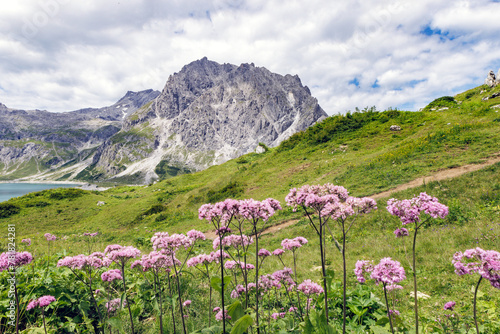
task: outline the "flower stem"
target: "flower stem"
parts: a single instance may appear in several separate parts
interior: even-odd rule
[[[417,223],[415,223],[415,232],[414,234],[412,256],[413,254],[413,268],[414,292],[414,296],[415,302],[414,306],[415,316],[415,328],[416,332],[414,333],[418,334],[419,319],[418,318],[418,298],[417,283],[416,262],[416,240],[418,229]]]
[[[125,262],[122,262],[122,267],[123,285],[125,295],[125,299],[127,303],[127,307],[129,312],[129,318],[130,316],[132,334],[135,334],[133,319],[131,311],[130,304],[128,298],[126,285],[125,280],[125,272],[124,268]]]
[[[47,334],[46,325],[44,314],[44,310],[42,306],[42,316],[44,328],[45,334]]]
[[[386,304],[387,312],[389,319],[391,330],[392,333],[394,334],[394,330],[392,322],[392,318],[391,317],[389,305],[387,296],[386,283],[383,283],[383,287],[384,293]]]
[[[477,334],[480,334],[477,322],[477,310],[476,306],[477,292],[482,279],[482,276],[480,276],[479,280],[475,288],[474,294],[473,307],[474,322],[475,324]]]

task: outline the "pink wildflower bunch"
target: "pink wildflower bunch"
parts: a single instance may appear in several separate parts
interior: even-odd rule
[[[286,316],[286,312],[281,312],[279,313],[275,313],[271,314],[271,319],[272,317],[275,321],[276,320],[280,318],[284,318]]]
[[[240,247],[244,249],[245,249],[251,244],[254,242],[253,238],[249,237],[246,235],[239,235],[231,234],[233,235],[228,235],[222,238],[222,246],[225,247],[233,247],[236,249],[240,249]],[[220,240],[219,238],[215,238],[213,242],[213,249],[216,250],[219,248],[220,244]]]
[[[420,222],[421,220],[420,216],[422,212],[433,218],[445,218],[449,213],[448,207],[440,203],[436,197],[430,196],[423,191],[419,196],[416,196],[411,199],[398,200],[393,198],[388,201],[387,209],[391,215],[399,217],[404,225],[412,223]]]
[[[266,275],[261,275],[259,278],[259,290],[266,291],[271,290],[269,289],[275,288],[279,289],[281,288],[281,284],[279,280],[275,279],[271,274],[264,274]]]
[[[467,274],[471,274],[476,273],[480,274],[483,278],[488,280],[493,287],[500,289],[500,253],[493,250],[484,250],[478,247],[474,249],[469,249],[464,252],[458,252],[454,254],[452,262],[455,268],[455,273],[461,276]]]
[[[358,214],[365,214],[377,209],[376,201],[371,198],[365,197],[361,198],[353,197],[349,196],[345,201],[340,201],[342,200],[331,202],[326,204],[321,212],[321,216],[329,217],[335,220],[340,219],[344,220],[351,216]]]
[[[187,237],[191,238],[193,240],[206,240],[206,237],[203,232],[196,230],[192,229],[194,230],[191,230],[186,233]]]
[[[33,260],[31,253],[24,251],[26,252],[5,252],[0,255],[0,272],[7,270],[12,270],[19,267],[23,266],[32,262]]]
[[[187,300],[183,302],[183,307],[189,307],[191,305],[192,301],[191,300]]]
[[[401,238],[404,237],[409,236],[409,231],[405,228],[397,228],[394,232],[394,233],[397,238]]]
[[[21,242],[25,244],[27,245],[25,246],[31,246],[31,242],[32,242],[30,238],[25,238],[27,239],[22,239]]]
[[[170,255],[170,254],[175,252],[182,247],[186,250],[192,246],[197,239],[188,236],[183,234],[174,234],[170,236],[165,236],[157,237],[156,234],[152,237],[151,241],[153,245],[153,249],[157,251],[160,250],[165,253]]]
[[[358,260],[356,263],[354,271],[358,281],[361,283],[365,283],[366,281],[365,276],[364,278],[364,273],[371,273],[373,270],[373,261],[365,260]]]
[[[318,284],[314,282],[309,279],[307,279],[298,285],[297,289],[303,293],[308,297],[309,297],[313,294],[317,294],[318,295],[323,293],[324,291],[322,287]]]
[[[199,219],[202,220],[204,219],[210,221],[208,222],[217,221],[220,223],[228,223],[239,211],[239,201],[232,199],[227,199],[223,201],[213,204],[206,204],[202,205],[199,209]]]
[[[211,256],[214,260],[214,262],[219,263],[220,261],[220,257],[222,252],[222,258],[225,259],[230,258],[230,255],[224,251],[218,250],[214,252],[212,252],[208,255]]]
[[[46,295],[41,297],[40,297],[37,299],[30,301],[27,306],[27,310],[33,309],[38,307],[42,308],[47,306],[51,303],[57,300],[54,297],[50,295]]]
[[[215,308],[214,310],[215,312],[215,309],[219,309],[216,314],[215,317],[216,320],[218,321],[222,321],[223,319],[230,320],[231,318],[232,317],[228,315],[228,311],[226,310],[224,311],[224,315],[220,308]]]
[[[445,309],[443,310],[448,310],[453,311],[456,304],[454,301],[450,301],[446,303],[445,304],[443,308]]]
[[[268,257],[272,255],[271,252],[263,248],[258,251],[258,256],[264,258]]]
[[[138,265],[141,265],[143,272],[151,270],[157,271],[163,269],[168,272],[170,272],[170,267],[172,267],[175,260],[176,265],[181,265],[181,261],[174,257],[172,261],[172,256],[169,256],[160,252],[153,251],[148,254],[143,255],[140,261],[136,261],[130,266],[133,268]]]
[[[121,265],[125,263],[129,260],[140,256],[141,252],[137,249],[131,246],[108,245],[105,250],[106,257],[110,260],[116,263]]]
[[[96,232],[92,233],[88,232],[83,233],[83,236],[90,237],[94,237],[98,235],[100,233]]]
[[[281,283],[282,283],[290,289],[294,286],[296,285],[296,284],[292,277],[293,273],[292,269],[290,268],[285,267],[284,269],[276,271],[270,275],[275,280]]]
[[[255,267],[253,264],[245,263],[241,261],[236,261],[230,260],[225,262],[224,267],[229,270],[235,269],[239,267],[239,268],[248,270],[252,270],[256,268]]]
[[[54,235],[49,233],[45,233],[44,236],[45,237],[47,241],[54,241],[58,238]]]
[[[374,266],[370,277],[378,283],[383,283],[389,285],[396,284],[407,278],[406,277],[404,269],[398,261],[392,260],[389,256],[380,260],[380,263]]]
[[[215,252],[210,254],[201,254],[193,257],[189,259],[186,263],[188,267],[195,267],[199,265],[207,265],[217,260],[214,257]]]
[[[336,186],[328,183],[323,185],[305,185],[298,189],[294,188],[290,190],[289,194],[285,198],[287,205],[292,206],[294,211],[300,206],[311,207],[317,212],[321,212],[328,203],[332,204],[337,202],[344,201],[348,198],[348,193],[347,189],[341,186]]]
[[[239,208],[238,215],[250,221],[254,222],[259,219],[266,221],[272,216],[274,215],[276,210],[282,210],[280,203],[276,199],[269,198],[262,201],[258,201],[253,199],[247,199],[239,201]]]
[[[283,249],[287,250],[294,251],[299,248],[308,243],[308,240],[305,238],[300,236],[293,239],[284,239],[281,243]]]
[[[101,274],[101,277],[102,281],[107,282],[111,282],[115,280],[121,280],[123,279],[121,270],[119,269],[112,269],[110,270],[105,272]]]
[[[97,252],[87,256],[83,254],[77,255],[72,257],[68,256],[58,261],[57,264],[58,267],[67,267],[73,270],[78,269],[78,270],[87,269],[90,267],[97,268],[106,267],[110,265],[111,261],[107,259],[103,259],[102,254]]]
[[[284,250],[280,248],[275,250],[272,253],[272,255],[280,257],[278,256],[281,256],[283,253],[284,255],[285,250]]]
[[[124,307],[127,306],[127,301],[125,300],[123,301],[123,305],[119,305],[121,304],[121,298],[117,298],[111,300],[105,304],[105,308],[107,309],[109,313],[112,313],[116,311],[120,308],[120,306]]]

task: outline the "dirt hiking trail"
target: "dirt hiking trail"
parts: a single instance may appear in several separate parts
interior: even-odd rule
[[[450,178],[454,178],[470,172],[476,171],[494,164],[500,162],[500,152],[499,152],[480,164],[471,164],[450,168],[433,173],[433,174],[418,178],[389,190],[371,195],[370,197],[374,199],[378,199],[390,196],[392,194],[404,190],[417,187],[433,181],[441,181]],[[292,225],[300,220],[290,220],[267,228],[260,234],[270,234]],[[206,237],[211,240],[215,239],[216,235],[215,231],[212,230],[205,233]]]

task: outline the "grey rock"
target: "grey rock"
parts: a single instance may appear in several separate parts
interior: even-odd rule
[[[488,74],[485,80],[485,84],[489,86],[489,87],[493,87],[497,85],[498,84],[494,71],[491,70]]]
[[[401,131],[401,127],[397,125],[391,125],[390,127],[390,131]]]

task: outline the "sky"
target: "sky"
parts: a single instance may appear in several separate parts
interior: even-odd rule
[[[482,84],[489,70],[499,71],[500,65],[500,2],[488,0],[422,0],[416,1],[368,0],[132,0],[18,0],[0,2],[0,102],[11,108],[38,109],[60,112],[89,107],[103,107],[113,104],[130,90],[162,89],[169,76],[180,71],[184,65],[204,57],[219,63],[252,63],[276,73],[298,75],[325,111],[330,115],[375,105],[379,111],[389,108],[417,110],[438,97],[455,94]]]

